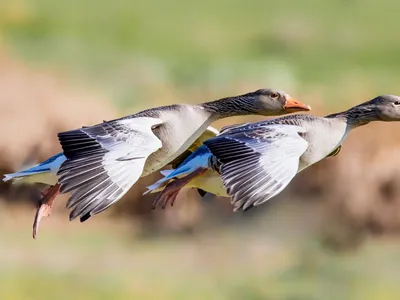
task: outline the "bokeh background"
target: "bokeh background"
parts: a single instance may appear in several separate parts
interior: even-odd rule
[[[343,109],[381,94],[400,94],[400,74],[399,1],[326,0],[278,1],[249,0],[179,1],[6,0],[0,2],[0,173],[7,173],[40,161],[60,151],[56,136],[57,132],[136,112],[145,108],[174,103],[196,103],[247,92],[264,87],[280,88],[313,107],[313,113],[321,115]],[[31,239],[31,225],[36,204],[30,187],[13,188],[8,184],[0,184],[0,299],[262,299],[273,300],[400,299],[400,153],[400,124],[375,124],[354,130],[338,156],[326,160],[301,173],[284,192],[256,210],[245,213],[233,213],[227,198],[200,197],[191,189],[180,195],[174,208],[150,211],[152,197],[141,197],[145,186],[158,178],[157,174],[144,178],[120,203],[85,223],[69,222],[64,197],[58,197],[53,215],[43,221],[38,240]],[[227,119],[214,125],[219,128],[227,123],[261,119],[261,117]]]

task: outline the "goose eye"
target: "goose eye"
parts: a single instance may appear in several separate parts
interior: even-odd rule
[[[270,96],[272,99],[277,99],[279,96],[279,94],[275,92],[272,92]]]
[[[395,103],[394,101],[394,105],[400,105],[400,101],[396,101]]]

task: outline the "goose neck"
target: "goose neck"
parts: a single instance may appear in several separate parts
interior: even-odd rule
[[[224,98],[217,100],[200,104],[201,107],[211,114],[213,119],[219,119],[234,116],[245,115],[249,115],[256,114],[257,112],[252,98],[245,95]]]
[[[380,120],[380,119],[374,106],[370,105],[359,105],[342,112],[337,113],[326,116],[328,118],[339,118],[344,120],[347,124],[353,128],[365,125],[371,122]]]

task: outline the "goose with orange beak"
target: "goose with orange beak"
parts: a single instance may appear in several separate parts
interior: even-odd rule
[[[261,89],[250,93],[198,104],[177,104],[144,110],[133,115],[95,125],[60,133],[58,135],[63,151],[44,162],[24,171],[6,175],[3,181],[12,180],[19,182],[41,182],[51,185],[43,194],[43,198],[36,214],[34,226],[34,237],[36,237],[40,219],[50,214],[54,200],[59,193],[72,193],[66,205],[71,210],[70,221],[78,217],[82,222],[103,211],[122,198],[138,179],[162,168],[168,164],[180,162],[205,141],[215,136],[218,132],[209,125],[213,122],[226,117],[245,115],[263,115],[268,116],[281,115],[297,111],[308,111],[311,107],[294,99],[284,92],[271,89]]]
[[[286,116],[270,120],[227,127],[216,137],[208,140],[182,163],[175,170],[163,171],[164,178],[148,187],[149,192],[162,191],[154,203],[154,207],[160,202],[164,208],[169,202],[172,206],[180,189],[187,187],[194,187],[204,191],[223,196],[230,196],[235,211],[241,209],[246,210],[264,203],[281,192],[291,181],[296,174],[327,157],[335,156],[340,152],[343,142],[351,130],[374,121],[400,121],[400,97],[393,95],[382,95],[342,112],[328,115],[323,117],[301,114]]]

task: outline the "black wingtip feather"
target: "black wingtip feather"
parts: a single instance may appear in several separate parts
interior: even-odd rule
[[[89,135],[92,130],[95,133],[101,134],[105,132],[105,129],[97,125],[98,126],[89,127],[88,129],[84,128],[58,133],[58,138],[63,150],[65,156],[69,159],[76,158],[80,156],[85,156],[92,155],[95,153],[101,153],[106,152],[97,141]]]
[[[247,212],[255,207],[254,204],[251,204],[251,205],[247,207],[244,209],[242,210],[245,212]]]
[[[198,193],[201,197],[204,197],[205,196],[207,192],[201,189],[197,189]]]
[[[89,213],[86,214],[80,217],[80,222],[82,223],[88,220],[91,216],[91,214]]]

